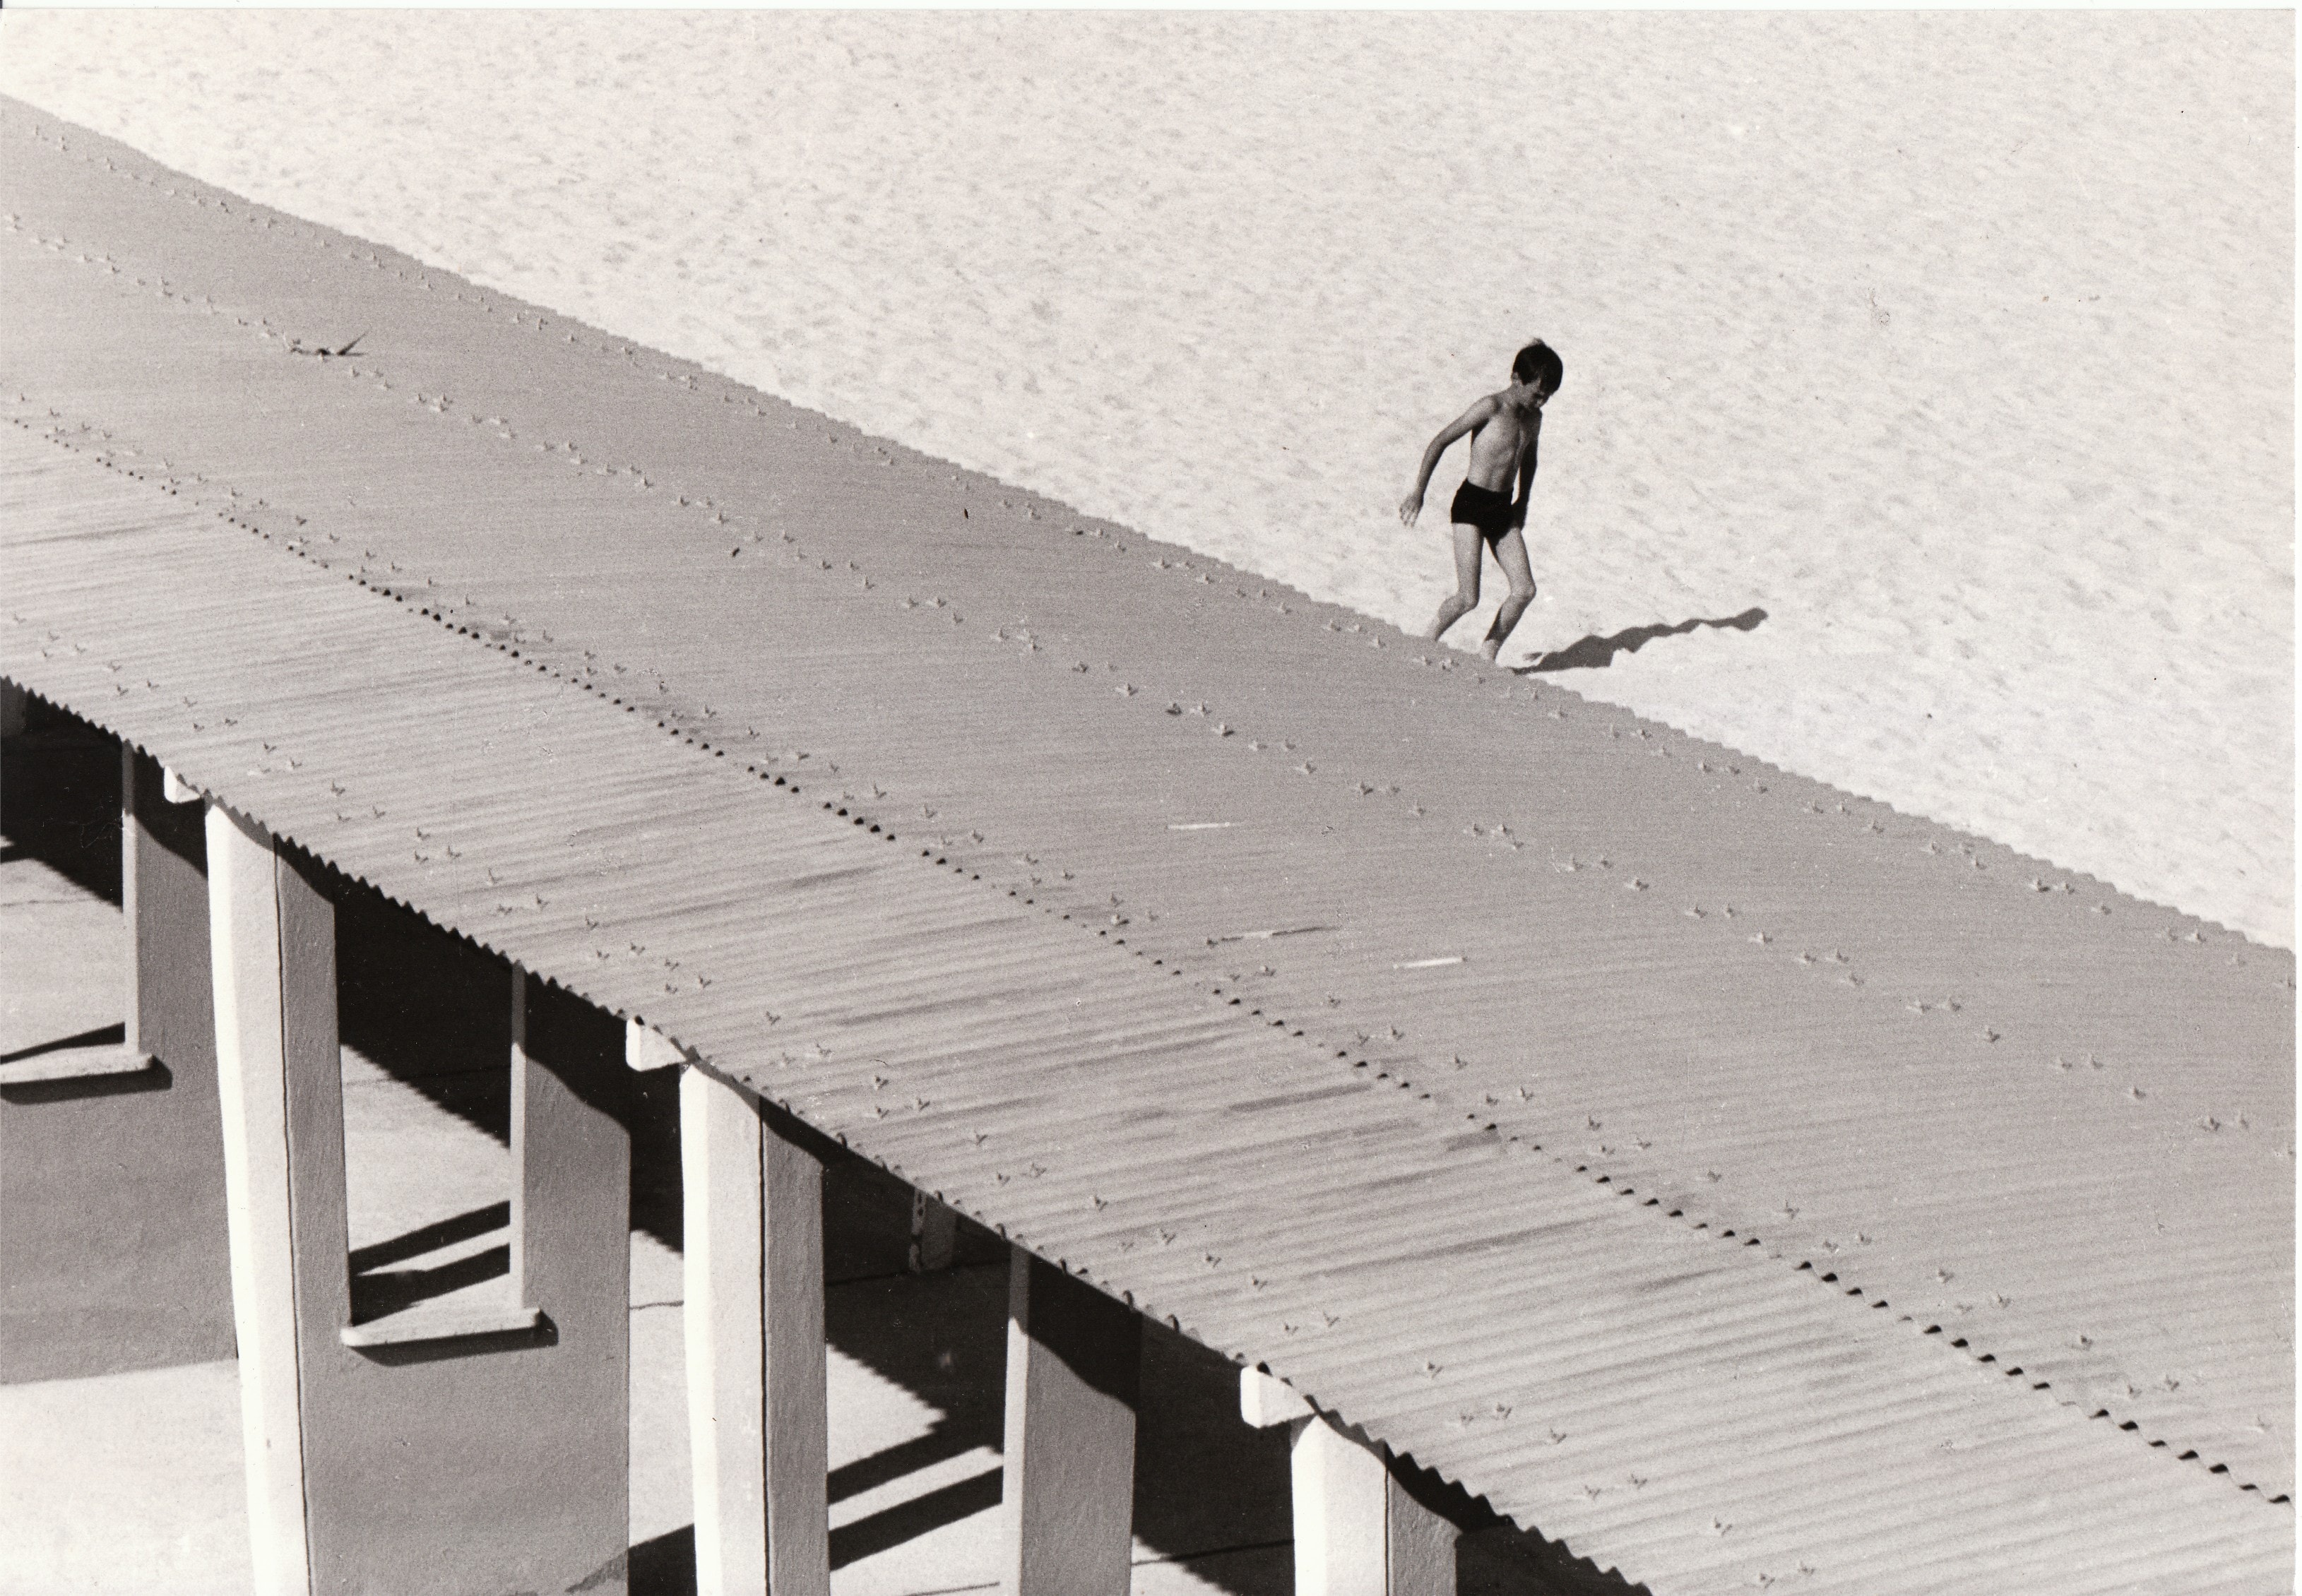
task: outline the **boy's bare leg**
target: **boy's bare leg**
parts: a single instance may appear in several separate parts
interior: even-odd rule
[[[1477,606],[1480,594],[1483,537],[1476,527],[1458,522],[1452,527],[1458,589],[1443,601],[1432,625],[1424,634],[1426,640],[1437,642],[1450,626]]]
[[[1496,542],[1496,556],[1509,583],[1509,591],[1501,603],[1481,651],[1490,661],[1497,659],[1501,646],[1535,596],[1536,590],[1521,529],[1513,527]]]

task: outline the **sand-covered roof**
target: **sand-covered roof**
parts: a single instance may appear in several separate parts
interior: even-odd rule
[[[912,1180],[1220,1348],[1273,1372],[1521,1520],[1663,1592],[1803,1576],[1819,1587],[1937,1590],[1977,1568],[2042,1590],[2281,1586],[2291,1560],[2291,1490],[2292,955],[1331,609],[161,170],[122,147],[11,105],[0,113],[8,316],[0,348],[8,586],[0,670],[123,735],[300,845],[553,980],[648,1021]]]

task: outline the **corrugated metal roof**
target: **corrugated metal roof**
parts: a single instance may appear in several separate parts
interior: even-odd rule
[[[658,1025],[886,1163],[1225,1350],[1260,1362],[1511,1514],[1663,1590],[1719,1588],[1811,1562],[1825,1583],[1938,1590],[1956,1567],[2032,1568],[2039,1589],[2116,1589],[2155,1564],[2257,1590],[2290,1558],[2291,1409],[2291,957],[1555,690],[1520,684],[1243,575],[919,458],[358,244],[206,190],[100,140],[8,110],[6,399],[71,455],[13,454],[12,495],[7,672],[117,727],[315,852],[533,969]],[[181,526],[61,546],[95,458],[197,510]],[[165,688],[98,678],[66,637]],[[369,328],[354,358],[291,353]],[[220,509],[307,559],[224,530]],[[324,594],[330,649],[307,659]]]
[[[2287,1515],[1946,1347],[1900,1316],[1795,1272],[1777,1252],[1672,1222],[1575,1172],[1566,1157],[1461,1128],[1453,1113],[1148,962],[834,815],[804,781],[797,794],[676,743],[524,662],[479,650],[247,536],[14,427],[0,437],[0,513],[11,571],[0,668],[164,755],[181,772],[435,918],[621,1012],[644,1013],[853,1144],[1221,1348],[1263,1358],[1379,1436],[1488,1494],[1499,1508],[1666,1590],[1715,1590],[1810,1567],[1819,1587],[1926,1590],[1980,1567],[2052,1590],[2136,1589],[2133,1570],[2163,1567],[2196,1588],[2267,1589],[2284,1575]]]

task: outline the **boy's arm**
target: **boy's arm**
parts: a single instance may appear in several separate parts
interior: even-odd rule
[[[1430,478],[1445,449],[1452,441],[1486,424],[1495,414],[1499,407],[1496,398],[1490,396],[1481,399],[1435,435],[1424,453],[1414,488],[1399,506],[1401,522],[1412,527],[1416,523]]]
[[[1518,472],[1518,488],[1511,522],[1512,525],[1523,528],[1525,521],[1533,481],[1536,475],[1541,419],[1539,411],[1535,417],[1533,433],[1528,438],[1523,451]]]

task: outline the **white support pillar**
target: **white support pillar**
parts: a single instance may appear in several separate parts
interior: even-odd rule
[[[777,1133],[751,1094],[693,1067],[681,1079],[686,1349],[698,1596],[828,1596],[828,1415],[823,1289],[822,1166],[811,1153]]]
[[[1002,1504],[1004,1583],[1005,1596],[1125,1596],[1130,1589],[1136,1422],[1139,1382],[1141,1320],[1133,1309],[1017,1247],[1012,1253]]]
[[[128,934],[124,990],[123,1054],[139,1063],[152,1056],[152,1050],[145,1046],[140,959],[139,922],[150,916],[142,901],[138,869],[141,850],[138,835],[138,752],[133,743],[121,740],[122,897],[122,920]],[[206,973],[213,988],[213,970]]]
[[[1295,1586],[1297,1596],[1453,1596],[1457,1583],[1457,1525],[1408,1493],[1384,1449],[1316,1411],[1292,1390],[1265,1373],[1251,1368],[1241,1371],[1241,1417],[1254,1427],[1289,1426],[1293,1498]]]
[[[276,852],[268,833],[218,804],[206,816],[211,942],[230,1257],[237,1338],[255,1592],[260,1596],[301,1596],[312,1589],[299,1402],[295,1262],[290,1218],[288,1082],[290,1012],[308,995],[293,990],[287,975]]]
[[[629,1141],[615,1020],[548,983],[516,977],[512,1054],[515,1259],[504,1295],[468,1310],[429,1304],[356,1321],[349,1261],[333,887],[324,867],[218,804],[207,815],[208,897],[233,1321],[238,1334],[255,1588],[263,1596],[348,1591],[603,1590],[620,1587],[628,1548]]]

